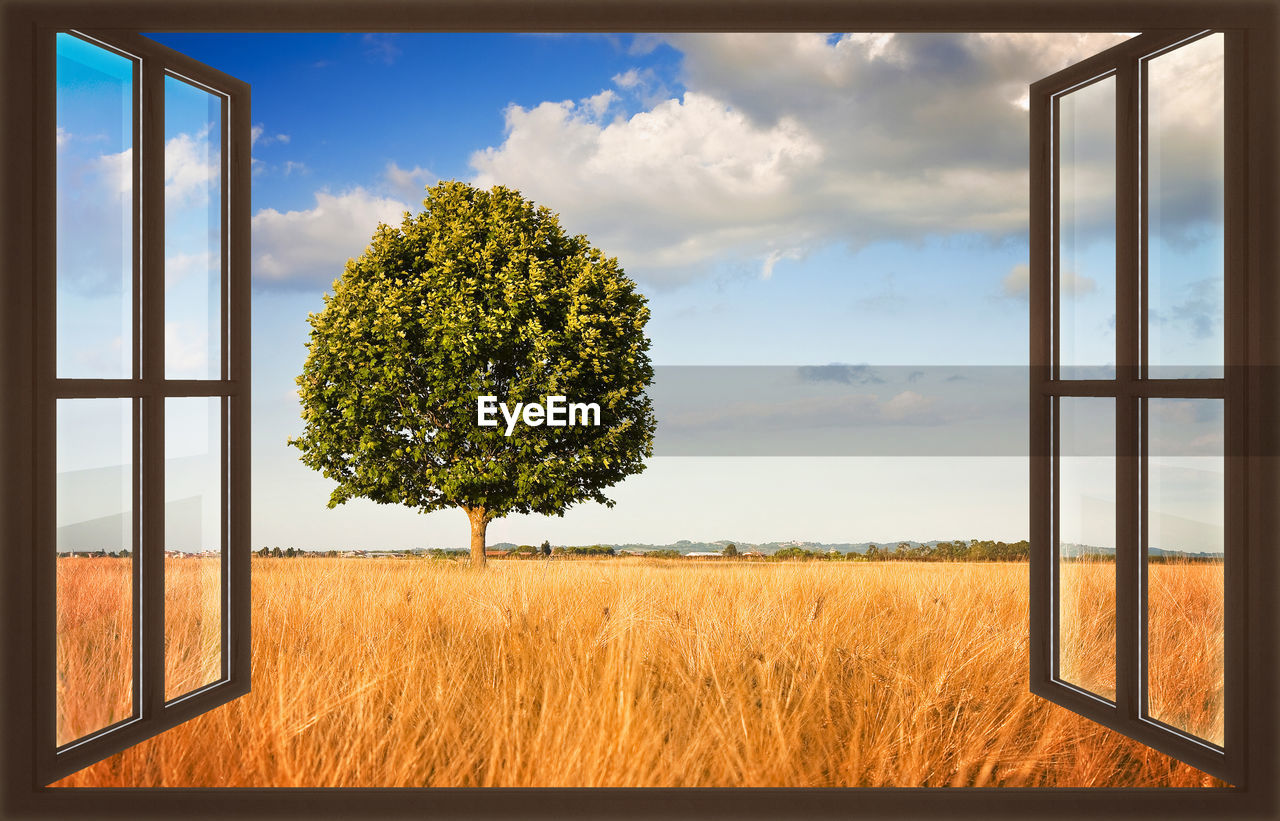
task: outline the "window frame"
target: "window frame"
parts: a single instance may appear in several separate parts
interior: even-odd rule
[[[248,85],[137,34],[42,27],[37,34],[35,75],[41,79],[35,116],[37,185],[34,207],[40,232],[36,260],[35,471],[35,592],[33,610],[36,642],[33,666],[37,781],[48,784],[250,691],[249,514],[249,262],[250,115]],[[56,36],[63,32],[134,62],[133,135],[132,372],[127,378],[60,378],[57,373],[56,180]],[[133,716],[59,747],[56,740],[57,559],[56,554],[56,409],[59,399],[131,399],[133,440],[132,613]],[[165,692],[165,400],[180,397],[220,398],[221,517],[220,598],[221,673],[218,680],[169,701]],[[165,79],[172,76],[199,86],[221,98],[220,167],[220,362],[218,379],[168,379],[165,372]]]
[[[1031,690],[1036,694],[1236,785],[1245,779],[1245,685],[1248,552],[1245,548],[1248,383],[1246,282],[1250,273],[1242,249],[1247,238],[1244,110],[1244,34],[1236,30],[1220,31],[1224,38],[1224,375],[1218,379],[1150,379],[1147,368],[1147,229],[1145,95],[1147,62],[1217,30],[1144,33],[1032,84],[1031,90],[1031,387]],[[1224,567],[1224,745],[1220,748],[1148,716],[1146,709],[1146,474],[1146,409],[1149,398],[1223,399],[1225,431]],[[1112,398],[1116,409],[1116,698],[1113,703],[1057,678],[1060,592],[1057,585],[1059,422],[1060,397]],[[1111,76],[1116,81],[1116,366],[1114,379],[1062,379],[1060,372],[1059,252],[1057,203],[1058,103],[1066,95]]]
[[[31,681],[22,676],[0,676],[0,750],[4,755],[0,802],[5,812],[58,818],[74,810],[166,818],[189,814],[192,799],[208,814],[283,817],[324,813],[368,817],[391,813],[470,817],[505,815],[593,818],[669,814],[745,817],[867,815],[954,817],[957,813],[1018,818],[1067,814],[1130,817],[1136,812],[1164,817],[1270,817],[1280,808],[1280,785],[1275,782],[1280,713],[1275,702],[1280,664],[1272,638],[1280,629],[1280,598],[1269,594],[1280,579],[1280,559],[1261,534],[1280,532],[1280,510],[1253,502],[1280,497],[1280,434],[1270,422],[1280,410],[1280,307],[1280,282],[1274,261],[1280,258],[1280,125],[1276,113],[1280,94],[1280,11],[1267,0],[1193,0],[1080,2],[1071,0],[876,0],[762,0],[758,2],[635,0],[588,4],[567,0],[497,0],[483,5],[437,0],[382,0],[353,12],[345,0],[314,0],[301,6],[282,0],[190,0],[182,5],[123,0],[107,7],[60,0],[0,0],[0,92],[7,117],[0,121],[0,257],[11,263],[0,274],[1,373],[6,390],[0,393],[0,476],[30,477],[35,460],[28,440],[35,420],[30,395],[34,349],[31,316],[35,227],[30,205],[34,198],[32,117],[34,32],[38,26],[92,26],[141,31],[523,31],[527,32],[698,31],[1153,31],[1165,29],[1237,28],[1245,32],[1248,52],[1249,216],[1252,227],[1246,250],[1250,266],[1248,359],[1250,459],[1247,464],[1250,650],[1246,699],[1251,726],[1245,786],[1223,790],[909,790],[895,789],[807,790],[294,790],[77,790],[74,795],[36,785],[32,763]],[[3,661],[15,669],[32,658],[30,610],[32,499],[26,478],[7,478],[0,505],[8,573],[0,575]]]

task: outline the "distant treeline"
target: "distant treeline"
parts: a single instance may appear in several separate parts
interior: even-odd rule
[[[925,544],[902,542],[892,545],[870,545],[864,550],[837,551],[790,546],[769,553],[741,550],[731,544],[720,551],[722,558],[750,561],[782,561],[799,560],[844,561],[1008,562],[1029,560],[1029,541],[1008,542],[976,539],[967,541],[959,540]],[[610,545],[564,546],[552,547],[544,542],[541,546],[521,545],[505,551],[493,551],[490,556],[511,558],[639,556],[648,559],[706,558],[715,561],[717,556],[690,556],[684,552],[669,548],[640,551],[620,550]],[[355,551],[359,557],[393,557],[453,560],[469,557],[469,550],[432,548],[419,550]],[[350,550],[306,551],[291,547],[284,549],[263,547],[255,553],[263,558],[326,557],[335,558],[354,554]],[[1222,556],[1161,551],[1148,555],[1149,563],[1195,562],[1200,563],[1222,562]],[[1060,557],[1065,562],[1115,562],[1114,552],[1080,552]]]
[[[810,559],[844,561],[946,561],[969,562],[992,561],[1023,561],[1029,559],[1029,542],[1025,541],[1010,543],[986,540],[972,540],[968,542],[958,541],[940,542],[934,545],[912,544],[903,542],[893,546],[872,544],[864,552],[850,551],[845,553],[816,551],[794,546],[781,549],[763,558],[771,560]]]

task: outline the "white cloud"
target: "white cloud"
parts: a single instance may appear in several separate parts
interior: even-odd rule
[[[360,187],[337,195],[324,191],[315,192],[315,206],[310,209],[284,212],[264,208],[252,218],[254,284],[271,287],[329,288],[334,280],[341,276],[346,260],[361,254],[368,245],[378,223],[399,224],[408,206],[400,200],[375,195]]]
[[[403,200],[420,205],[425,196],[425,190],[426,186],[436,181],[438,177],[428,169],[416,165],[411,169],[402,169],[395,161],[387,163],[384,173],[385,182],[393,194]]]
[[[937,401],[937,397],[926,397],[914,391],[906,390],[895,395],[885,402],[882,408],[882,413],[885,419],[897,421],[932,419],[931,412]]]
[[[396,43],[396,34],[384,34],[368,33],[363,36],[362,41],[365,47],[366,58],[371,62],[380,62],[386,65],[392,65],[402,53],[401,49]]]
[[[207,251],[193,251],[166,255],[165,264],[165,278],[167,286],[172,286],[186,280],[194,275],[198,275],[206,278],[218,275],[214,265],[220,261]]]
[[[785,250],[776,250],[769,253],[766,257],[762,266],[760,275],[762,279],[770,279],[778,262],[784,259],[793,260],[800,260],[803,256],[803,252],[798,249]]]
[[[1013,266],[1002,282],[1004,296],[1026,300],[1029,294],[1030,274],[1029,265],[1022,263]],[[1097,291],[1097,282],[1093,278],[1070,271],[1059,271],[1059,286],[1063,294],[1071,296],[1082,296]]]
[[[784,226],[800,210],[792,179],[817,172],[824,152],[810,134],[790,117],[764,127],[753,124],[743,114],[706,95],[688,91],[682,99],[670,99],[630,118],[603,123],[601,99],[541,104],[529,110],[514,105],[506,111],[507,141],[499,148],[477,152],[472,159],[478,185],[508,184],[561,214],[570,233],[586,232],[607,254],[620,256],[624,265],[645,267],[660,279],[661,272],[702,262],[723,251],[750,244],[764,253],[791,249],[806,229],[801,225]]]
[[[279,133],[272,135],[266,134],[264,125],[260,123],[251,126],[251,145],[256,146],[260,144],[266,146],[273,144],[287,144],[291,141],[289,134]]]
[[[955,35],[689,34],[664,38],[683,53],[684,93],[653,102],[632,116],[609,119],[615,96],[508,108],[504,142],[472,155],[477,185],[506,184],[560,213],[569,231],[586,233],[606,254],[616,255],[629,272],[652,283],[684,281],[717,262],[751,262],[765,273],[783,256],[838,241],[856,246],[875,240],[916,241],[926,236],[970,232],[1000,239],[1024,232],[1027,222],[1027,114],[1021,103],[1029,83],[1122,39],[1122,35]],[[636,68],[614,76],[615,87],[634,96],[657,80]]]
[[[169,139],[165,145],[165,178],[166,208],[203,207],[209,203],[210,194],[219,185],[220,169],[219,147],[211,142],[207,131],[194,135],[183,133]]]
[[[88,164],[89,176],[104,185],[111,196],[131,196],[133,191],[132,148],[120,152],[101,155],[95,161]]]
[[[180,375],[193,378],[202,378],[208,373],[210,356],[207,327],[196,323],[167,321],[165,325],[165,358],[166,372],[171,375]]]

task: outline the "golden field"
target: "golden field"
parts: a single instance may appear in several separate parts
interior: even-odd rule
[[[253,693],[59,782],[60,786],[328,787],[621,786],[631,787],[1030,786],[1043,787],[1218,786],[1222,783],[1028,693],[1026,564],[880,562],[705,562],[648,560],[496,561],[480,572],[444,560],[253,559]],[[1221,685],[1213,654],[1215,583],[1214,566],[1162,565],[1152,567],[1152,590],[1172,591],[1184,615],[1153,620],[1152,654],[1176,652],[1177,663],[1152,666],[1159,693],[1206,693]],[[1106,599],[1107,576],[1095,569],[1074,582],[1073,595]],[[1104,619],[1072,629],[1079,648],[1115,626]],[[90,563],[60,564],[60,573],[107,575]],[[170,607],[205,608],[204,597],[174,594]],[[1202,699],[1201,712],[1185,720],[1213,724],[1213,701]],[[87,670],[67,667],[67,692]],[[1186,610],[1203,605],[1210,619]]]

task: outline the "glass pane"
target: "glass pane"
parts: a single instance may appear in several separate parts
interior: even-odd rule
[[[1224,73],[1223,35],[1214,34],[1156,58],[1147,63],[1148,169],[1148,366],[1152,378],[1222,377],[1224,358]]]
[[[56,744],[62,745],[133,716],[133,456],[132,399],[61,399],[57,401],[56,506],[56,633],[57,637]]]
[[[1058,520],[1057,567],[1059,592],[1058,655],[1059,679],[1110,700],[1116,697],[1116,575],[1115,400],[1110,398],[1082,398],[1064,397],[1059,399]]]
[[[1059,316],[1059,362],[1061,378],[1114,378],[1115,354],[1116,157],[1115,114],[1115,79],[1110,77],[1058,98],[1058,173],[1059,283],[1056,297]]]
[[[1148,399],[1147,518],[1147,623],[1148,716],[1218,745],[1224,744],[1224,505],[1225,485],[1223,401],[1218,399]]]
[[[165,699],[172,699],[222,678],[222,535],[221,397],[166,398],[165,421],[165,668]]]
[[[64,378],[127,378],[132,376],[133,232],[133,61],[67,34],[56,35],[56,154],[56,233],[57,375]]]
[[[221,98],[173,77],[165,77],[165,184],[166,378],[216,379],[221,377],[221,145],[222,122]]]

